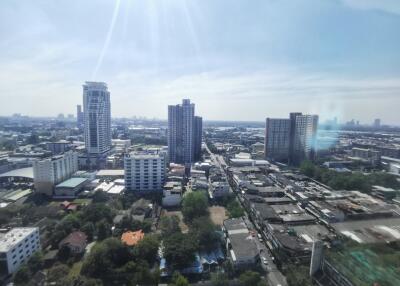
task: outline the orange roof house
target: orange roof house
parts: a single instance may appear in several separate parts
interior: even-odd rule
[[[139,230],[134,232],[132,231],[128,231],[122,234],[121,241],[127,245],[129,246],[133,246],[137,244],[138,242],[144,238],[144,234],[142,230]]]

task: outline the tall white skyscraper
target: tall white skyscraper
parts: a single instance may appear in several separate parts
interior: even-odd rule
[[[183,99],[182,104],[168,106],[168,153],[170,162],[185,164],[191,164],[194,160],[194,152],[195,148],[194,143],[194,134],[193,130],[194,126],[194,121],[195,105],[188,99]]]
[[[111,116],[110,95],[106,83],[100,82],[86,82],[83,86],[83,99],[85,144],[88,154],[102,154],[110,150],[111,146]]]

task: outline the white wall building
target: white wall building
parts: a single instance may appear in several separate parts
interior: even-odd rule
[[[166,157],[164,152],[154,151],[155,152],[147,151],[142,151],[140,152],[133,152],[125,156],[124,160],[125,178],[125,184],[127,191],[145,192],[154,191],[162,191],[165,179],[166,167]]]
[[[41,249],[39,232],[39,228],[35,227],[28,227],[20,228],[14,228],[6,233],[0,233],[0,260],[1,268],[7,269],[8,274],[11,274],[17,271],[21,264],[26,263],[33,254]]]
[[[83,99],[85,144],[88,154],[102,154],[110,150],[111,146],[111,116],[110,93],[108,90],[106,83],[100,82],[86,82],[83,86]]]
[[[68,151],[63,154],[44,159],[33,161],[33,167],[34,183],[37,192],[45,194],[51,196],[55,185],[65,180],[70,178],[72,174],[78,171],[78,154],[73,151]]]

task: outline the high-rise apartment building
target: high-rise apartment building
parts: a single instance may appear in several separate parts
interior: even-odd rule
[[[83,99],[85,144],[88,154],[95,154],[100,155],[109,151],[111,147],[111,117],[110,94],[106,84],[102,82],[86,82],[83,86]]]
[[[202,138],[202,117],[196,116],[194,118],[194,129],[193,127],[194,134],[193,138],[194,142],[194,159],[195,161],[199,161],[201,158]]]
[[[150,151],[146,151],[134,152],[127,154],[124,158],[125,184],[127,191],[141,192],[162,191],[165,180],[166,166],[166,153],[160,150],[156,151]]]
[[[194,134],[193,130],[194,126],[194,121],[195,105],[188,99],[183,99],[182,104],[168,106],[168,144],[169,158],[170,162],[185,164],[191,164],[194,160]]]
[[[265,143],[264,150],[266,158],[273,161],[280,161],[284,162],[288,160],[289,157],[290,131],[291,122],[290,119],[278,119],[266,118],[265,139]]]
[[[81,105],[77,105],[77,126],[78,128],[82,128],[84,124],[84,116],[82,111],[82,107]]]
[[[45,194],[49,196],[53,195],[53,190],[55,185],[65,180],[70,178],[72,174],[78,171],[78,154],[73,151],[68,151],[63,154],[44,159],[33,161],[33,167],[34,183],[36,192]]]
[[[266,159],[277,161],[285,162],[296,165],[301,163],[304,159],[312,160],[315,158],[316,148],[316,137],[318,125],[318,115],[304,115],[300,113],[291,113],[289,119],[276,119],[268,118],[266,119],[265,140],[265,145],[264,150]]]
[[[40,241],[39,228],[35,227],[20,227],[18,228],[14,228],[5,233],[0,233],[0,265],[2,266],[2,270],[7,274],[11,274],[16,272],[21,265],[27,262],[32,255],[41,249]]]
[[[296,114],[292,120],[290,121],[294,121],[294,133],[290,136],[294,136],[290,138],[291,145],[290,156],[290,163],[296,165],[300,164],[304,160],[314,160],[316,153],[316,139],[318,124],[318,115],[308,115]]]

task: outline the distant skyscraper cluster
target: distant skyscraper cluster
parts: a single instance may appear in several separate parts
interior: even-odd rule
[[[316,137],[318,125],[318,115],[304,115],[300,113],[291,113],[289,119],[280,119],[268,118],[266,119],[265,140],[265,157],[270,160],[290,163],[295,165],[301,163],[304,159],[313,160],[316,152]]]
[[[168,153],[170,162],[178,163],[187,165],[192,163],[199,159],[201,154],[202,126],[202,118],[195,115],[195,105],[188,99],[183,99],[182,104],[172,105],[168,106]]]

